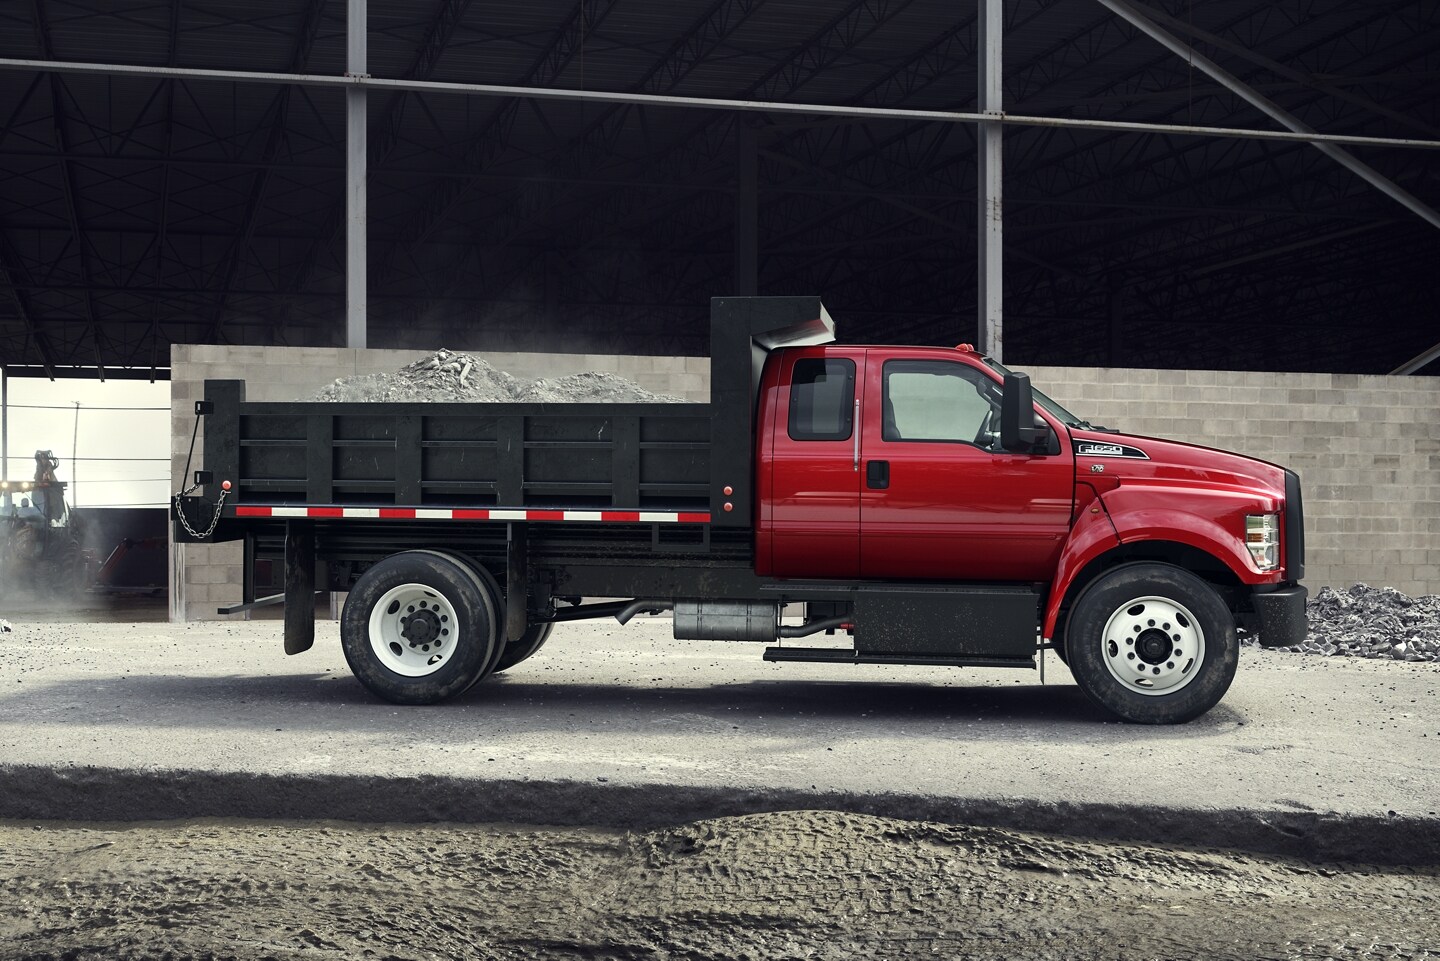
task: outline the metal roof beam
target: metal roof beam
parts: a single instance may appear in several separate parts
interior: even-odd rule
[[[1268,141],[1315,143],[1440,150],[1440,140],[1371,136],[1232,127],[1007,114],[992,118],[976,112],[856,106],[816,103],[660,95],[533,86],[443,82],[258,71],[240,71],[0,58],[0,69],[117,76],[166,77],[225,82],[249,82],[337,89],[360,85],[373,90],[406,90],[427,93],[521,99],[652,105],[667,108],[784,115],[832,116],[845,118],[971,124],[992,119],[1005,125]]]
[[[37,72],[23,94],[16,103],[3,127],[0,127],[0,144],[2,144],[8,135],[16,128],[19,117],[45,76],[44,72]]]
[[[287,132],[286,125],[293,86],[284,86],[276,94],[269,108],[271,120],[261,154],[263,165],[256,170],[239,228],[220,268],[221,279],[210,325],[210,340],[219,342],[225,321],[224,311],[236,270],[250,243],[272,170],[271,164],[285,143]],[[291,54],[291,70],[297,73],[306,66],[316,39],[326,0],[309,0]]]
[[[1212,78],[1290,131],[1303,134],[1315,134],[1313,129],[1257,92],[1237,77],[1174,37],[1125,0],[1095,0],[1124,20]],[[1440,214],[1386,177],[1336,144],[1316,140],[1311,142],[1314,147],[1414,213],[1434,226],[1440,229]]]
[[[1378,103],[1366,97],[1351,92],[1274,60],[1247,48],[1241,44],[1194,26],[1161,10],[1132,3],[1133,9],[1140,14],[1179,33],[1186,34],[1266,69],[1282,77],[1410,127],[1432,137],[1440,137],[1440,129]]]
[[[949,72],[954,61],[968,57],[974,51],[974,38],[970,29],[977,19],[972,17],[955,25],[904,62],[874,80],[851,99],[851,103],[902,98],[928,86]],[[862,0],[832,20],[796,51],[798,57],[810,46],[833,47],[835,39],[851,45],[873,32],[904,8],[870,5]],[[702,123],[671,146],[657,161],[657,166],[676,168],[674,158],[701,138],[711,134],[715,125]],[[717,234],[730,230],[728,223],[720,226],[695,205],[685,211],[697,225],[691,233]],[[762,89],[772,76],[783,76],[785,64],[781,64],[741,93],[747,97]],[[792,126],[785,143],[813,135],[818,126],[805,121],[802,129]],[[588,218],[601,224],[614,222],[607,209],[601,217],[593,207]],[[707,159],[716,155],[716,150],[691,151],[696,156]],[[667,211],[662,214],[665,223],[675,223],[673,212]],[[830,54],[831,60],[847,48],[843,46]],[[791,78],[798,84],[807,80],[792,73]],[[693,191],[701,188],[691,185],[680,185],[685,189]]]
[[[178,81],[171,79],[166,81],[166,108],[162,147],[162,156],[165,162],[161,172],[161,185],[158,196],[154,265],[154,282],[157,288],[163,284],[166,247],[169,241],[169,209],[172,168],[169,162],[172,158],[175,109],[175,87]],[[182,0],[172,0],[170,14],[167,63],[171,66],[177,65]],[[157,294],[152,303],[152,321],[148,332],[151,340],[152,366],[153,371],[161,332],[158,322],[161,295]]]
[[[713,51],[722,45],[744,24],[759,5],[760,0],[716,0],[696,22],[673,43],[665,55],[654,63],[631,87],[633,91],[660,94],[671,92]],[[614,104],[604,111],[577,136],[571,139],[562,155],[559,172],[546,171],[546,181],[553,183],[577,178],[591,170],[594,156],[610,147],[623,130],[629,109],[623,105]],[[523,196],[511,202],[500,215],[487,221],[486,231],[510,238],[521,231],[525,223]],[[453,289],[464,261],[463,257],[452,265],[446,281],[439,291],[442,297]],[[466,189],[483,179],[484,174],[476,174]],[[417,304],[416,311],[422,314],[428,306],[424,302]]]
[[[1268,166],[1274,161],[1267,151],[1256,157],[1240,158],[1233,156],[1241,145],[1239,141],[1223,142],[1223,156],[1216,158],[1202,150],[1196,164],[1184,163],[1184,150],[1168,151],[1148,164],[1138,162],[1122,172],[1125,177],[1144,178],[1147,190],[1141,191],[1139,182],[1118,181],[1127,195],[1141,201],[1163,200],[1178,193],[1191,198],[1207,198],[1219,208],[1223,204],[1254,204],[1261,198],[1272,198],[1275,192],[1274,184],[1253,179],[1246,182],[1259,184],[1239,192],[1225,188],[1233,185],[1239,175],[1257,166]],[[1102,250],[1111,250],[1138,241],[1145,245],[1141,257],[1151,258],[1172,248],[1158,248],[1147,237],[1154,228],[1142,221],[1134,230],[1111,231],[1104,237],[1078,245],[1073,243],[1074,225],[1058,224],[1040,234],[1038,239],[1043,240],[1053,236],[1068,237],[1067,245],[1080,247],[1093,256]],[[1304,216],[1304,208],[1294,208],[1289,211],[1256,211],[1256,216],[1272,219],[1277,216],[1289,219]],[[1313,164],[1329,166],[1325,158],[1293,149],[1285,152],[1299,163],[1313,156]],[[1077,182],[1065,188],[1067,193],[1073,195],[1096,189],[1096,185]],[[1181,167],[1167,179],[1155,171],[1161,161]],[[1371,216],[1361,218],[1344,213],[1342,218],[1380,223],[1396,223],[1394,219]],[[1035,200],[1036,208],[1054,203],[1051,199]],[[1329,212],[1317,210],[1312,216],[1324,218]],[[1412,222],[1408,214],[1399,214],[1405,223]],[[1224,237],[1234,232],[1233,228],[1224,228]],[[1300,174],[1292,167],[1291,178]],[[1059,193],[1058,188],[1052,187],[1050,193]],[[1190,237],[1181,247],[1194,241]]]
[[[1191,193],[1201,182],[1201,175],[1192,169],[1189,162],[1196,146],[1194,142],[1167,146],[1163,154],[1144,156],[1156,138],[1122,138],[1111,136],[1099,138],[1072,138],[1073,150],[1047,156],[1048,171],[1066,172],[1072,160],[1078,158],[1081,169],[1071,172],[1072,182],[1066,189],[1072,193],[1080,190],[1093,191],[1105,180],[1116,180],[1133,175],[1164,180],[1163,170],[1172,170],[1178,179],[1172,178],[1172,187],[1178,190],[1181,182]],[[1206,183],[1216,180],[1208,171],[1230,168],[1228,159],[1217,166],[1208,156],[1201,159],[1200,166],[1207,171],[1203,178]],[[1123,19],[1105,16],[1102,21],[1127,31],[1127,37],[1132,40],[1139,36]],[[1146,64],[1146,72],[1163,63],[1174,63],[1172,50],[1162,50],[1160,56]],[[1257,7],[1245,14],[1227,22],[1224,30],[1244,23],[1257,12],[1268,8]],[[1312,41],[1301,47],[1299,52],[1311,50],[1339,37],[1329,32],[1322,41]],[[1109,158],[1102,150],[1114,151],[1117,144],[1126,144],[1123,158]],[[1113,92],[1116,81],[1112,82],[1092,93]],[[1320,100],[1324,95],[1308,87],[1313,94],[1306,105]],[[1384,14],[1377,14],[1364,20],[1367,27]],[[1102,170],[1107,173],[1100,179],[1076,179],[1092,177]],[[1128,90],[1133,90],[1133,81],[1119,81]],[[1199,145],[1202,151],[1208,151],[1210,145],[1203,142]],[[1168,191],[1160,191],[1146,196],[1168,195]],[[1123,190],[1133,194],[1134,187],[1127,185]],[[1274,163],[1267,152],[1264,162]],[[1047,192],[1054,196],[1059,191],[1052,189]],[[1227,144],[1226,154],[1233,152]]]
[[[65,104],[65,92],[62,78],[57,74],[50,74],[51,118],[56,147],[61,154],[60,171],[67,218],[76,247],[80,267],[81,279],[86,288],[82,298],[88,325],[88,331],[95,353],[99,378],[103,383],[105,375],[101,352],[101,337],[92,293],[89,288],[93,277],[90,258],[90,239],[84,229],[79,208],[79,188],[75,178],[73,165],[62,157],[70,152],[67,126],[69,119]],[[48,21],[45,12],[43,0],[34,0],[35,28],[41,51],[48,58],[54,56]]]
[[[1273,197],[1275,181],[1263,182],[1250,177],[1246,182],[1260,184],[1237,194],[1225,186],[1256,166],[1270,167],[1282,155],[1288,162],[1286,174],[1275,175],[1295,181],[1307,179],[1311,168],[1323,167],[1346,181],[1345,197],[1305,198],[1288,216],[1303,216],[1306,203],[1317,211],[1340,200],[1349,200],[1352,186],[1369,195],[1363,181],[1353,182],[1324,155],[1293,148],[1278,153],[1267,149],[1239,158],[1242,140],[1202,143],[1193,164],[1187,155],[1196,149],[1194,144],[1180,145],[1148,160],[1131,163],[1121,172],[1124,177],[1144,178],[1152,189],[1142,191],[1136,182],[1116,179],[1128,195],[1141,200],[1164,199],[1179,192],[1192,198],[1211,196],[1213,203],[1253,203],[1259,197]],[[1215,249],[1202,256],[1195,248],[1196,243],[1225,244],[1257,225],[1216,227],[1201,237],[1175,234],[1184,232],[1174,229],[1163,244],[1153,240],[1154,228],[1143,224],[1134,230],[1109,231],[1102,237],[1089,236],[1078,242],[1073,225],[1057,224],[1039,235],[1039,241],[1054,236],[1062,238],[1068,249],[1084,250],[1092,260],[1105,256],[1105,251],[1123,251],[1110,259],[1132,264],[1155,259],[1173,251],[1183,250],[1187,260],[1231,257],[1231,249]],[[1078,173],[1089,174],[1096,168],[1120,168],[1095,148]],[[1065,190],[1072,195],[1095,190],[1101,181],[1085,184],[1078,179]],[[1343,210],[1338,218],[1392,224],[1397,221],[1373,215],[1357,218]],[[1412,223],[1410,212],[1397,212],[1403,223]],[[1065,164],[1051,160],[1051,171],[1061,170]],[[1211,188],[1221,187],[1221,192],[1211,195]],[[1055,187],[1050,188],[1051,195],[1061,192]],[[1047,200],[1036,203],[1043,205],[1056,202]],[[1117,138],[1104,138],[1111,145]]]
[[[451,37],[461,21],[472,0],[441,0],[409,67],[400,76],[409,79],[428,79],[432,74]],[[401,141],[404,115],[404,105],[409,96],[408,92],[402,91],[390,100],[378,124],[379,134],[369,145],[369,163],[376,167],[387,159]]]
[[[413,250],[440,226],[453,208],[473,186],[473,182],[445,180],[427,194],[397,232],[397,240],[390,245],[376,272],[375,287],[380,287],[394,275],[401,261],[413,258]],[[583,47],[584,40],[611,12],[619,0],[579,0],[571,14],[521,80],[522,85],[545,85],[558,79]],[[465,170],[485,171],[507,144],[521,102],[512,98],[504,101],[480,128],[471,135],[459,163]]]
[[[415,54],[415,59],[401,76],[407,79],[428,79],[472,0],[442,0]],[[332,245],[344,221],[344,199],[327,210],[298,264],[286,290],[290,292],[299,292],[310,278],[324,251]],[[400,128],[405,120],[405,103],[409,91],[400,91],[399,95],[390,99],[379,122],[380,135],[369,142],[369,167],[380,167],[400,144]],[[289,307],[285,311],[285,323],[289,323]],[[453,173],[454,177],[466,176],[461,173]],[[434,176],[430,171],[425,171],[426,176]]]
[[[1410,360],[1391,371],[1391,375],[1409,375],[1414,374],[1432,362],[1440,358],[1440,342]]]
[[[0,228],[0,271],[4,276],[7,287],[16,306],[17,311],[29,339],[33,340],[40,355],[46,375],[51,379],[55,379],[56,357],[50,345],[28,303],[28,298],[24,291],[27,287],[26,274],[20,257],[11,245],[2,228]]]
[[[904,10],[912,0],[854,0],[845,9],[839,12],[795,48],[788,58],[779,62],[741,91],[740,97],[789,95]],[[675,158],[689,151],[692,158],[711,160],[717,153],[701,141],[713,134],[716,124],[702,119],[677,137],[655,160],[657,166],[676,168]],[[633,100],[612,99],[608,102],[665,105],[694,105],[696,98],[681,98],[651,93],[631,93]],[[596,204],[587,213],[587,219],[604,223],[613,220],[612,216],[597,217]],[[731,14],[724,7],[713,8],[716,21],[727,22]],[[892,78],[893,74],[888,75],[866,89],[867,93]],[[716,24],[707,18],[701,33],[713,30]],[[734,104],[753,104],[758,101],[734,100]],[[683,46],[676,46],[682,57],[687,53]]]
[[[472,0],[441,0],[409,68],[400,76],[407,79],[429,79],[451,37],[463,18]],[[332,245],[344,222],[345,203],[342,196],[340,202],[330,205],[285,288],[291,293],[299,291],[309,279],[324,250]],[[400,142],[407,91],[402,91],[387,103],[377,125],[380,133],[369,143],[367,163],[371,168],[378,167],[388,159]],[[289,324],[290,312],[288,306],[284,311],[285,323]]]

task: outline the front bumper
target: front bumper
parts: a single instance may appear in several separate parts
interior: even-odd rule
[[[1259,644],[1265,647],[1286,647],[1301,644],[1308,632],[1308,623],[1305,611],[1308,589],[1301,585],[1289,585],[1270,592],[1252,594],[1252,599]]]

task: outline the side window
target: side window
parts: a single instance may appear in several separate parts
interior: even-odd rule
[[[795,361],[790,396],[788,431],[790,438],[797,440],[844,440],[850,438],[853,426],[855,378],[855,362],[848,359],[806,358]]]
[[[992,430],[998,427],[998,404],[998,387],[981,373],[966,366],[942,361],[888,361],[884,367],[884,395],[882,417],[882,436],[885,441],[932,441],[973,443],[990,447]]]

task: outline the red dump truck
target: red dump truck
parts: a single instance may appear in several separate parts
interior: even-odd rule
[[[1237,670],[1239,626],[1273,646],[1296,644],[1306,633],[1301,488],[1295,472],[1246,456],[1092,426],[972,347],[847,346],[834,343],[834,325],[818,297],[725,297],[711,302],[711,404],[250,403],[240,381],[208,381],[196,414],[204,419],[203,468],[177,504],[177,540],[244,540],[246,557],[284,557],[285,651],[295,654],[313,645],[316,587],[348,593],[340,624],[343,651],[356,677],[380,698],[409,705],[443,701],[535,654],[559,622],[670,611],[676,638],[763,642],[767,661],[1034,668],[1053,649],[1092,701],[1129,722],[1172,723],[1195,719],[1221,700]],[[248,563],[239,608],[258,602]]]

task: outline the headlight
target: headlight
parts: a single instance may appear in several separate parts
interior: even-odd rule
[[[1264,514],[1260,515],[1247,515],[1245,537],[1246,545],[1258,570],[1265,572],[1273,571],[1279,568],[1279,519],[1277,514]]]

